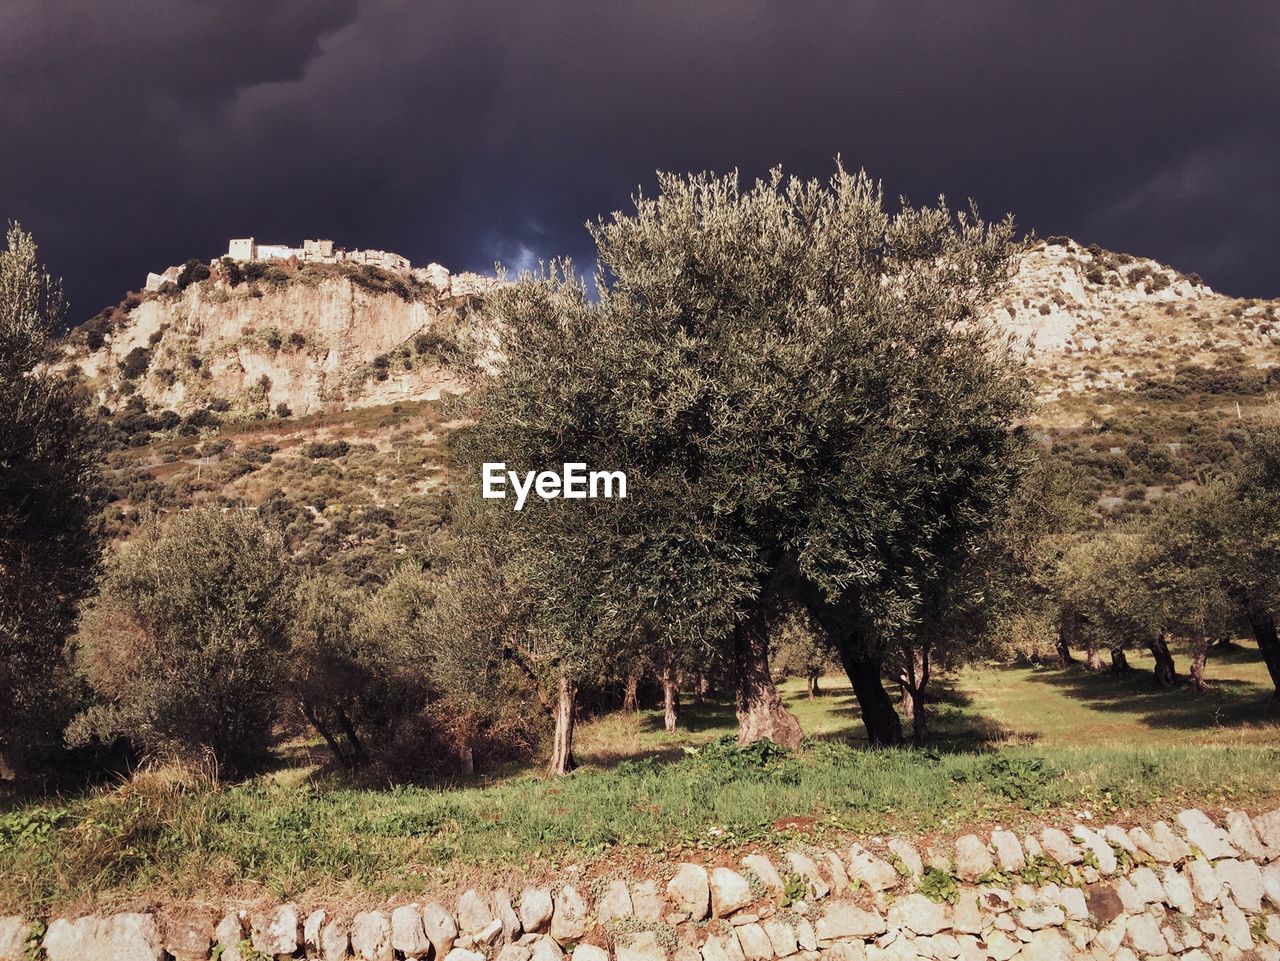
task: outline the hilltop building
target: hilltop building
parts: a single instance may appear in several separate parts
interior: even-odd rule
[[[258,244],[253,237],[230,240],[226,257],[239,261],[286,260],[294,258],[301,262],[342,263],[367,264],[390,270],[409,270],[411,261],[397,253],[370,249],[349,251],[344,248],[335,246],[331,239],[308,239],[298,248],[274,244]]]

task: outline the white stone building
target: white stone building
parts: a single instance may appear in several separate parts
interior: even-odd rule
[[[306,239],[301,247],[271,244],[258,244],[253,237],[233,239],[229,242],[227,257],[239,261],[284,260],[295,258],[300,262],[341,263],[366,264],[392,270],[410,270],[410,260],[394,252],[368,249],[348,251],[344,248],[334,246],[334,241],[326,239]]]

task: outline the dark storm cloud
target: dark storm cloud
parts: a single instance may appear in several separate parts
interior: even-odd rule
[[[218,254],[232,234],[292,242],[311,235],[399,250],[417,261],[486,270],[496,258],[517,265],[563,253],[590,259],[583,220],[626,206],[636,186],[652,187],[654,169],[732,169],[754,177],[777,163],[805,175],[826,174],[837,153],[916,202],[974,196],[989,215],[1013,211],[1022,225],[1163,259],[1231,293],[1279,296],[1280,12],[1274,3],[874,3],[827,0],[532,0],[516,3],[387,0],[6,0],[0,10],[0,212],[33,228],[84,316],[170,262]]]

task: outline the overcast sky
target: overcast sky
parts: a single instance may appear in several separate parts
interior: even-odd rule
[[[592,260],[583,221],[627,206],[636,187],[652,188],[655,169],[739,171],[752,179],[775,164],[804,175],[827,175],[837,153],[916,203],[972,196],[990,217],[1012,212],[1022,227],[1160,259],[1240,296],[1280,296],[1280,4],[1273,2],[1124,2],[753,0],[3,0],[0,4],[0,216],[32,229],[51,267],[65,277],[76,319],[83,319],[172,262],[216,256],[233,235],[294,244],[309,236],[399,251],[419,263],[488,271],[496,259],[516,268],[557,254]]]

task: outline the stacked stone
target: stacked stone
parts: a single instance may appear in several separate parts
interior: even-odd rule
[[[179,919],[136,913],[54,920],[43,934],[20,918],[0,919],[0,961],[26,961],[38,943],[49,961],[205,961],[216,951],[223,961],[310,958],[326,961],[566,961],[715,961],[1018,961],[1171,959],[1280,961],[1280,811],[1253,818],[1235,811],[1218,824],[1198,809],[1149,827],[1047,829],[1020,837],[1007,830],[959,838],[953,846],[917,846],[902,838],[841,853],[811,849],[788,852],[778,865],[758,852],[742,858],[738,868],[681,863],[667,881],[610,879],[594,883],[589,899],[574,886],[524,889],[515,900],[507,890],[463,893],[452,910],[436,901],[343,915],[317,910],[305,916],[288,904],[260,913],[230,913],[220,920],[191,913]]]

